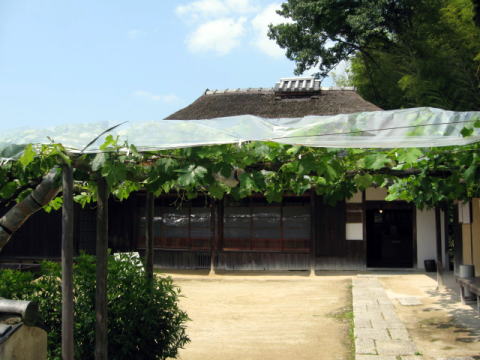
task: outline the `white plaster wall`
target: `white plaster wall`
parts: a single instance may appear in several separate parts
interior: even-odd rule
[[[420,269],[424,269],[424,260],[429,259],[436,259],[436,237],[435,214],[435,209],[426,210],[422,210],[416,209],[416,216],[417,238],[417,267]]]
[[[470,202],[465,202],[467,203],[461,202],[459,202],[458,205],[458,213],[459,223],[464,224],[470,224],[471,220],[470,219]]]
[[[363,240],[363,223],[346,223],[346,240]]]

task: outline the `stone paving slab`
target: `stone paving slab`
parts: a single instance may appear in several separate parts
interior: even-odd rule
[[[397,356],[402,355],[414,355],[417,351],[416,347],[412,341],[398,340],[380,340],[376,342],[376,347],[378,354],[383,355],[393,355]]]
[[[370,320],[360,319],[354,319],[354,326],[356,329],[359,328],[372,328],[372,324]]]
[[[405,329],[388,329],[388,331],[390,335],[393,340],[410,340],[410,337],[407,330]]]
[[[355,314],[355,318],[361,321],[371,321],[382,322],[386,321],[381,312],[371,312],[365,311],[367,312]]]
[[[356,354],[376,354],[376,349],[374,341],[371,339],[364,339],[356,338],[355,341]]]
[[[370,305],[374,305],[379,304],[373,299],[357,299],[354,297],[355,300],[353,300],[353,306],[362,305],[366,305],[368,309],[369,304]]]
[[[389,340],[391,339],[389,334],[386,329],[362,328],[357,328],[355,332],[355,335],[360,339],[384,340]]]
[[[399,321],[396,313],[394,310],[381,310],[382,314],[385,319],[397,319],[397,321]]]
[[[438,358],[435,360],[476,360],[472,357],[449,357],[447,358]]]
[[[370,311],[379,311],[383,312],[388,311],[394,311],[394,307],[393,304],[380,304],[376,303],[374,304],[370,304],[366,305],[366,309]]]
[[[396,313],[393,305],[385,290],[377,279],[372,277],[358,277],[352,280],[353,288],[352,288],[354,319],[354,327],[356,351],[356,360],[421,360],[422,356],[415,355],[417,351],[415,345],[411,339],[405,326],[399,319]],[[414,304],[416,298],[405,298],[406,303]]]
[[[395,321],[377,320],[372,320],[372,327],[375,328],[394,329],[406,329],[404,324],[399,321]]]

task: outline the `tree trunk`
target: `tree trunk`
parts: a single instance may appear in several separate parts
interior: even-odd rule
[[[57,196],[61,188],[61,173],[57,168],[53,168],[44,178],[40,184],[22,201],[17,204],[6,213],[0,220],[0,252],[6,244],[7,244],[14,232],[18,230],[28,218]]]

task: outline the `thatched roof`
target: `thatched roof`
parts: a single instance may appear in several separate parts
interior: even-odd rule
[[[169,116],[165,119],[187,120],[215,118],[248,114],[268,118],[301,117],[309,115],[329,115],[382,110],[376,106],[364,100],[353,89],[337,88],[323,88],[315,94],[297,97],[288,97],[281,96],[272,89],[258,89],[214,91],[208,91],[191,104]]]

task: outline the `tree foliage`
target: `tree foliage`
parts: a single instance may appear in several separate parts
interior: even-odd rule
[[[387,109],[404,107],[429,106],[455,110],[480,110],[480,29],[472,22],[473,10],[470,2],[465,0],[448,0],[441,6],[434,6],[430,9],[426,9],[424,14],[416,14],[412,19],[415,27],[403,36],[402,40],[397,42],[396,46],[387,50],[380,49],[372,52],[372,57],[375,61],[358,55],[353,58],[353,83],[364,97]]]
[[[297,73],[302,73],[309,68],[318,66],[320,75],[324,76],[342,60],[352,60],[353,83],[363,97],[385,109],[422,106],[430,106],[458,110],[471,110],[480,109],[480,28],[474,24],[475,10],[472,0],[439,0],[405,1],[385,0],[378,1],[364,0],[357,1],[349,0],[287,0],[279,13],[292,22],[270,27],[270,37],[276,40],[279,45],[287,50],[286,55],[297,63]]]
[[[108,256],[107,300],[109,312],[108,327],[108,353],[110,359],[157,359],[176,358],[179,349],[189,342],[185,328],[189,316],[178,307],[180,292],[170,277],[158,276],[151,281],[146,279],[141,262],[127,254],[122,254],[118,257]],[[48,359],[61,359],[61,316],[62,300],[60,263],[43,262],[40,277],[34,280],[33,274],[14,270],[0,270],[0,297],[35,301],[38,305],[44,327],[48,335]],[[75,349],[75,359],[94,359],[95,339],[95,257],[87,255],[81,255],[75,261],[74,272],[75,325],[74,329]]]
[[[393,43],[393,37],[403,31],[408,25],[408,20],[416,9],[418,2],[411,0],[400,1],[390,0],[364,0],[360,1],[352,0],[289,0],[282,4],[279,14],[292,21],[270,27],[269,37],[276,40],[281,47],[286,49],[287,57],[296,62],[296,73],[301,75],[306,69],[319,66],[320,74],[326,76],[331,69],[342,60],[345,60],[357,52],[368,54],[376,46],[372,44],[382,43],[387,46]]]

